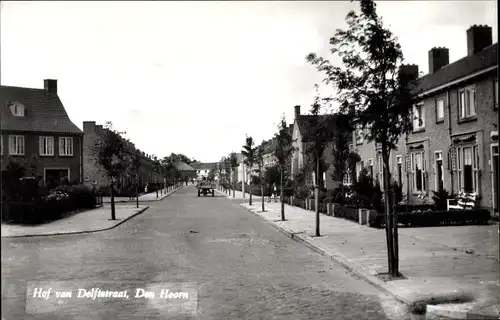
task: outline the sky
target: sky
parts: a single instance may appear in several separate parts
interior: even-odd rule
[[[304,60],[310,51],[329,58],[329,39],[337,28],[346,28],[345,17],[349,10],[359,8],[358,4],[345,1],[293,1],[289,2],[237,1],[178,2],[174,1],[134,2],[2,1],[0,21],[1,60],[0,77],[2,85],[43,88],[43,79],[57,79],[59,95],[72,121],[81,129],[84,121],[95,121],[100,124],[110,121],[144,152],[161,157],[174,153],[182,153],[203,162],[214,162],[233,151],[239,152],[248,134],[258,142],[272,138],[282,115],[291,124],[295,105],[301,105],[302,113],[308,113],[315,93],[314,85],[321,83],[323,76]],[[417,64],[421,72],[428,73],[427,52],[433,47],[447,47],[450,51],[450,63],[467,55],[466,30],[474,24],[492,26],[494,43],[498,36],[496,1],[377,1],[378,12],[399,40],[407,63]],[[329,95],[331,89],[323,85],[319,91]]]

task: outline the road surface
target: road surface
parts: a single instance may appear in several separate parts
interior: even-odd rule
[[[94,234],[8,239],[2,239],[2,316],[5,320],[24,319],[284,319],[407,319],[411,316],[404,313],[404,307],[361,279],[355,277],[333,261],[314,252],[305,246],[285,236],[263,220],[242,208],[238,204],[219,195],[215,197],[197,197],[195,186],[188,186],[158,203],[152,203],[149,210],[114,229]],[[27,287],[32,288],[35,281],[42,281],[39,288],[56,287],[61,283],[68,290],[76,290],[83,287],[90,292],[90,288],[128,290],[129,298],[103,299],[56,299],[52,296],[46,301],[27,297]],[[169,301],[156,298],[134,298],[137,287],[156,293],[162,288],[178,286],[190,292],[191,301]]]

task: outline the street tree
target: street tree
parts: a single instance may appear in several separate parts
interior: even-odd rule
[[[274,135],[277,141],[276,148],[273,154],[277,165],[279,169],[280,177],[280,181],[279,185],[280,189],[281,214],[281,218],[284,222],[285,218],[284,191],[285,181],[290,178],[290,174],[289,170],[288,170],[292,155],[295,150],[293,143],[293,138],[288,129],[286,120],[284,114],[278,126],[278,132]]]
[[[229,160],[231,168],[232,176],[233,176],[231,180],[232,180],[233,190],[233,198],[235,197],[236,181],[234,180],[237,180],[233,178],[235,173],[237,172],[238,168],[239,165],[237,156],[235,152],[232,152],[229,156]]]
[[[326,170],[328,165],[324,158],[324,152],[328,143],[332,140],[332,125],[334,120],[334,116],[330,114],[322,114],[326,111],[325,104],[325,100],[320,97],[318,90],[318,85],[315,85],[317,93],[311,106],[310,114],[311,113],[308,123],[309,130],[304,135],[304,141],[306,141],[306,148],[307,160],[314,174],[314,193],[316,221],[316,228],[315,232],[316,236],[320,237],[320,223],[319,200],[319,190],[321,185],[323,185],[323,174]]]
[[[413,81],[418,77],[418,71],[411,70],[411,66],[402,68],[403,56],[401,47],[397,39],[389,29],[384,27],[382,19],[376,12],[376,6],[374,0],[360,0],[360,13],[352,11],[347,14],[346,19],[348,26],[346,30],[337,29],[334,35],[330,40],[332,54],[336,54],[341,58],[342,66],[334,66],[329,61],[313,53],[308,55],[307,60],[321,72],[326,75],[325,82],[333,85],[337,92],[336,98],[342,112],[352,114],[355,124],[359,126],[361,130],[366,130],[365,138],[369,141],[373,141],[381,147],[383,163],[383,182],[386,224],[386,233],[388,253],[388,263],[389,273],[393,276],[399,276],[397,220],[397,215],[391,213],[389,184],[390,180],[389,161],[390,151],[396,149],[399,138],[412,129],[412,108],[417,101],[418,93],[412,85]]]
[[[257,146],[255,155],[256,165],[257,163],[256,173],[258,174],[261,192],[261,196],[262,212],[265,212],[264,182],[263,176],[264,166],[264,153],[266,146],[266,142],[262,142],[259,146]]]
[[[112,122],[106,122],[104,126],[104,132],[102,136],[97,139],[92,147],[93,160],[100,170],[109,180],[110,184],[111,206],[111,219],[116,221],[115,208],[115,203],[114,199],[115,193],[114,186],[122,175],[126,172],[128,165],[127,161],[125,159],[125,148],[123,136],[124,132],[120,132],[114,129]]]
[[[257,147],[254,146],[254,141],[252,137],[251,136],[247,136],[245,141],[246,143],[242,147],[242,151],[241,151],[244,158],[244,163],[246,167],[248,170],[252,170],[256,161],[256,155]],[[250,193],[249,200],[249,205],[252,205],[252,180],[251,175],[248,180],[249,180]]]
[[[135,188],[136,202],[136,206],[138,209],[139,205],[139,194],[138,190],[139,180],[139,173],[141,166],[142,155],[139,151],[135,151],[131,156],[130,161],[129,171],[130,175],[133,177]]]

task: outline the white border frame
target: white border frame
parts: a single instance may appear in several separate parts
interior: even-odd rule
[[[59,137],[58,140],[58,147],[59,153],[57,154],[61,157],[73,157],[75,153],[74,147],[75,141],[74,142],[74,137],[70,136],[66,136],[62,137]],[[72,147],[71,149],[72,153],[70,154],[61,154],[62,149],[61,148],[61,139],[71,139]],[[65,149],[64,151],[66,151]]]
[[[13,134],[15,135],[8,135],[8,154],[14,156],[25,156],[26,152],[26,142],[25,135],[19,135]],[[11,137],[22,137],[23,139],[23,153],[11,153]]]

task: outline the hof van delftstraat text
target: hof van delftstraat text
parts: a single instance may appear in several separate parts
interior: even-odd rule
[[[103,290],[99,288],[83,289],[77,289],[77,291],[55,291],[51,288],[44,290],[41,288],[34,288],[32,298],[37,299],[43,299],[47,300],[52,297],[59,298],[73,298],[73,297],[85,299],[90,299],[94,300],[100,298],[108,298],[127,299],[131,298],[128,290],[117,291],[109,290]],[[138,299],[153,299],[157,298],[162,299],[174,299],[187,300],[189,296],[188,292],[175,292],[168,289],[161,289],[160,292],[148,291],[141,288],[136,288],[135,293],[132,297]]]

